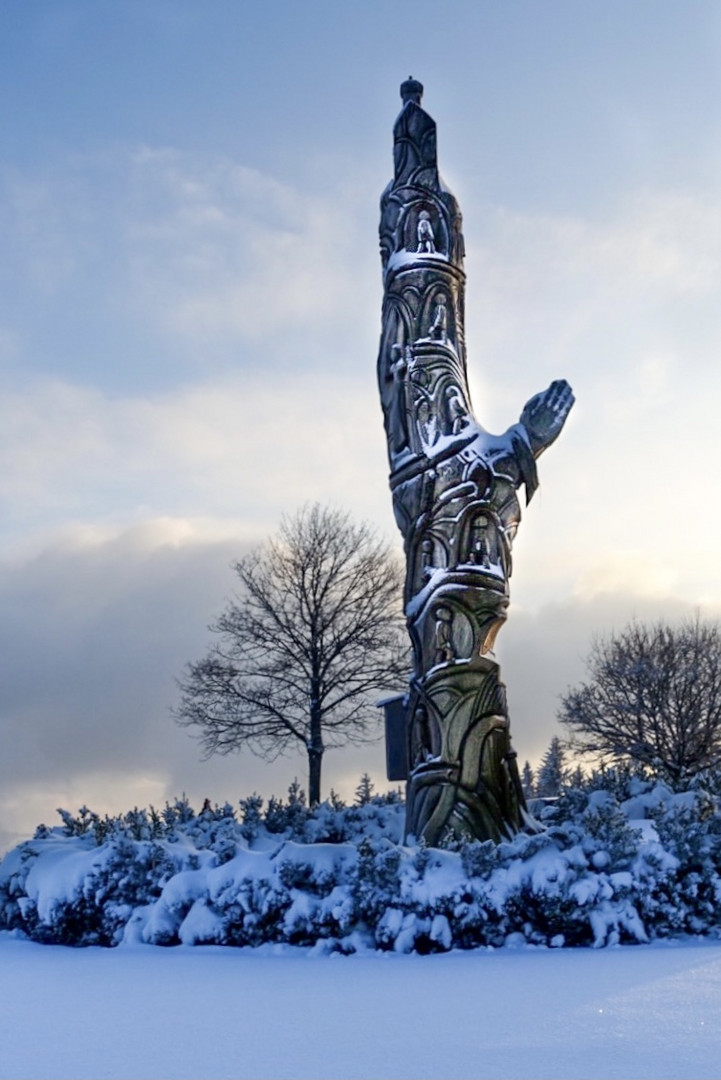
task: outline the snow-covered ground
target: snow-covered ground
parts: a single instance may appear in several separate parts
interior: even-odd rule
[[[0,933],[0,1078],[257,1078],[484,1078],[715,1078],[721,1075],[721,945],[679,942],[591,950],[522,947],[420,956],[391,953],[322,956],[284,946],[256,948],[122,946],[114,949],[43,946]]]

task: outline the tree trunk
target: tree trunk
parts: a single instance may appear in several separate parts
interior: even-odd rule
[[[308,750],[309,774],[308,789],[309,807],[315,807],[321,802],[321,767],[322,763],[323,749],[318,750],[311,747]]]
[[[314,644],[312,660],[313,666],[310,687],[310,703],[309,730],[310,738],[307,744],[307,748],[309,763],[309,778],[308,793],[309,805],[312,809],[321,802],[321,768],[324,749],[322,734],[322,711],[320,705],[320,678],[318,670],[318,658],[316,632],[314,628],[313,633]]]

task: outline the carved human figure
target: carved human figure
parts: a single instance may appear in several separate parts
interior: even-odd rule
[[[467,412],[459,391],[457,387],[451,386],[447,392],[446,399],[447,403],[449,426],[449,434],[458,435],[468,422]]]
[[[510,548],[522,515],[517,491],[524,486],[528,503],[538,485],[536,460],[558,437],[574,401],[569,384],[559,379],[526,402],[518,421],[501,436],[490,435],[478,422],[470,408],[463,327],[465,281],[460,211],[437,173],[435,123],[420,106],[422,87],[413,79],[402,86],[403,107],[394,128],[395,175],[381,199],[381,240],[387,313],[402,311],[404,326],[418,328],[403,349],[381,347],[379,374],[386,424],[394,511],[406,551],[405,611],[415,659],[408,704],[410,772],[407,793],[406,834],[434,845],[450,834],[497,840],[530,826],[511,742],[505,690],[492,649],[497,631],[507,616],[511,567]],[[404,226],[409,208],[421,202],[433,207],[438,230],[451,239],[447,255],[438,251],[433,237],[434,259],[427,259],[431,213],[418,215],[418,249],[412,256],[406,249]],[[425,753],[430,731],[434,732],[434,754]],[[442,566],[434,565],[436,547],[445,552]],[[462,630],[464,643],[456,656],[454,639]],[[394,329],[388,323],[380,340],[387,342]]]
[[[435,239],[429,213],[424,210],[419,213],[417,228],[417,241],[418,239],[417,253],[435,253]]]
[[[421,704],[416,710],[413,719],[413,727],[414,739],[411,749],[411,764],[416,765],[426,761],[430,755],[430,742],[428,728],[428,719],[426,710]]]
[[[433,549],[434,547],[432,539],[427,537],[421,542],[422,562],[424,569],[429,569],[433,564]]]
[[[435,664],[451,663],[455,658],[452,644],[451,631],[453,613],[447,606],[439,605],[435,610]]]
[[[469,555],[469,561],[478,565],[486,568],[490,567],[490,548],[488,534],[488,530],[489,526],[488,519],[485,515],[478,515],[474,520],[471,537],[471,549]]]
[[[443,299],[439,298],[435,308],[434,320],[429,329],[429,337],[434,340],[443,341],[447,340],[447,310],[446,305]]]
[[[390,374],[394,384],[392,415],[389,432],[393,440],[393,446],[396,453],[402,452],[408,446],[408,426],[406,380],[408,367],[402,346],[394,343],[391,350]]]

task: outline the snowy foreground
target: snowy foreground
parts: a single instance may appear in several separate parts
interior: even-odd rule
[[[592,778],[542,809],[543,831],[496,844],[470,841],[435,850],[401,842],[403,808],[397,798],[378,797],[352,808],[330,803],[309,811],[293,786],[287,803],[250,797],[238,805],[193,810],[185,800],[109,819],[82,808],[5,855],[0,869],[0,1078],[303,1078],[443,1077],[706,1078],[721,1077],[721,773],[697,778],[689,789],[677,793],[659,781],[625,773]]]
[[[721,1075],[721,948],[717,943],[671,943],[592,949],[509,948],[419,956],[391,953],[321,956],[287,946],[248,948],[123,946],[113,949],[37,945],[0,932],[0,1078],[259,1078],[551,1077],[558,1078],[713,1078]]]

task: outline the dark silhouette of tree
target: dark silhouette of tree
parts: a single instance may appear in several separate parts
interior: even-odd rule
[[[535,778],[533,769],[528,760],[526,760],[521,771],[521,782],[524,795],[527,800],[533,798],[535,794]]]
[[[565,753],[560,739],[554,735],[542,759],[537,771],[535,791],[536,795],[542,797],[554,797],[559,795],[566,776]]]
[[[368,804],[373,797],[374,785],[369,774],[364,771],[355,790],[354,806],[362,806]]]
[[[718,624],[697,618],[672,626],[661,621],[654,625],[632,622],[622,632],[594,642],[587,661],[589,681],[570,691],[562,698],[560,720],[569,728],[579,749],[589,751],[606,760],[637,762],[674,783],[703,769],[717,765],[721,759],[721,630]]]
[[[210,628],[218,640],[203,660],[190,664],[180,682],[181,700],[174,713],[180,725],[197,729],[205,756],[227,754],[245,747],[270,761],[297,744],[307,751],[309,770],[309,801],[312,806],[320,801],[322,756],[327,748],[377,737],[378,713],[372,701],[378,693],[401,688],[407,676],[407,643],[402,616],[402,568],[367,524],[353,524],[348,515],[316,504],[283,521],[277,536],[234,565],[242,590]]]

